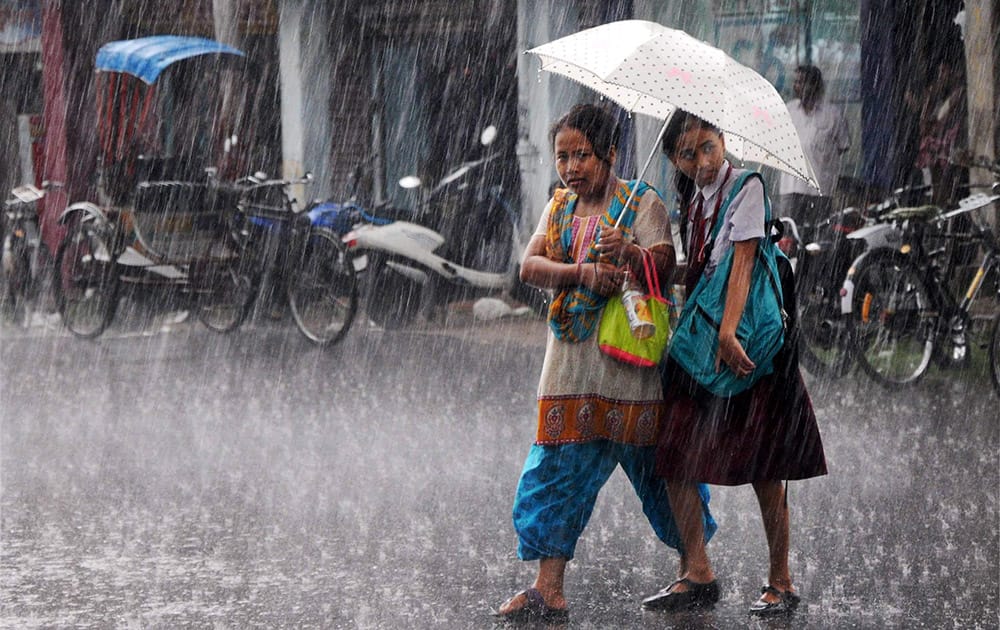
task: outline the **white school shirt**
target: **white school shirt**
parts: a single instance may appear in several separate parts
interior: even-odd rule
[[[765,232],[764,223],[765,212],[764,201],[764,190],[760,179],[753,177],[747,180],[744,186],[726,210],[706,267],[703,274],[710,278],[725,252],[735,242],[764,237]],[[706,241],[711,233],[716,205],[721,194],[723,204],[739,177],[746,169],[734,168],[723,186],[723,180],[729,167],[729,161],[725,159],[716,180],[703,188],[697,188],[694,199],[699,194],[704,195],[705,231]],[[692,253],[688,251],[688,258],[690,262]],[[689,249],[691,235],[689,234]]]

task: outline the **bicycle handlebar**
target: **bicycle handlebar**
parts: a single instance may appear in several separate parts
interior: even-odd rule
[[[313,174],[308,172],[300,178],[292,179],[278,179],[260,180],[253,176],[247,176],[236,181],[237,185],[242,185],[242,190],[254,190],[263,188],[304,184],[311,184],[314,180]]]
[[[276,205],[273,199],[269,203],[266,197],[257,202],[250,198],[254,193],[274,189],[283,189],[288,185],[307,184],[312,183],[314,179],[312,174],[307,172],[303,177],[292,179],[277,179],[261,180],[254,176],[247,176],[238,180],[234,186],[228,188],[239,195],[238,205],[242,213],[251,217],[269,220],[285,220],[294,215],[300,214],[304,209],[296,209],[294,201],[282,192],[282,205]]]

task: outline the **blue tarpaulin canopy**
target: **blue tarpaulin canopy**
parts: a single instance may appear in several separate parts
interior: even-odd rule
[[[242,51],[216,41],[197,37],[185,36],[161,35],[128,40],[116,41],[105,44],[99,49],[96,59],[97,70],[126,73],[135,76],[150,85],[156,81],[161,72],[175,62],[198,56],[212,54],[224,54],[244,56]]]

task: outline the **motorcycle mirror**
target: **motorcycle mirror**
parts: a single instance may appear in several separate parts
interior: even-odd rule
[[[400,187],[408,190],[413,189],[419,187],[422,183],[420,178],[416,176],[412,175],[408,175],[401,178],[398,183]]]
[[[494,125],[490,125],[483,130],[480,137],[480,141],[483,146],[488,146],[493,143],[496,138],[497,134],[497,129]]]

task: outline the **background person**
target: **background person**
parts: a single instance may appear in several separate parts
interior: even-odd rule
[[[932,203],[944,207],[950,207],[963,195],[961,191],[968,181],[968,173],[965,168],[951,163],[952,155],[956,148],[956,141],[961,142],[967,137],[967,104],[964,62],[945,57],[938,62],[936,73],[927,89],[921,105],[919,124],[920,143],[914,166],[922,173],[923,183],[932,186]]]
[[[757,496],[769,550],[769,579],[759,599],[749,608],[752,614],[768,615],[792,612],[798,603],[788,566],[789,516],[783,480],[803,479],[826,474],[825,456],[811,402],[797,365],[794,329],[786,333],[786,343],[774,360],[774,373],[762,378],[746,391],[729,398],[717,398],[702,388],[668,357],[664,369],[665,411],[657,451],[656,470],[667,482],[670,499],[682,539],[687,570],[680,579],[642,602],[651,609],[680,610],[713,604],[719,597],[719,588],[705,549],[702,520],[699,511],[699,482],[731,486],[751,484]],[[694,187],[695,205],[689,237],[689,266],[685,281],[689,296],[703,274],[710,277],[728,249],[735,248],[716,356],[717,369],[727,369],[746,377],[755,367],[735,334],[747,297],[758,241],[765,236],[765,191],[759,178],[749,178],[727,207],[724,203],[744,170],[734,168],[725,158],[725,143],[722,131],[697,117],[679,110],[672,118],[664,135],[663,149],[679,173],[680,189]],[[785,309],[794,314],[794,291],[785,286]],[[715,242],[707,240],[716,220],[722,222]]]
[[[538,428],[518,483],[512,517],[519,541],[518,556],[523,560],[539,560],[537,576],[532,587],[513,596],[495,614],[505,620],[566,617],[567,604],[563,589],[565,570],[592,512],[599,491],[618,466],[626,473],[658,538],[677,549],[679,540],[663,482],[653,475],[654,446],[663,404],[657,369],[631,367],[600,352],[596,337],[601,311],[607,299],[616,299],[623,280],[623,266],[642,269],[642,247],[652,251],[659,276],[669,278],[675,261],[667,211],[657,192],[642,182],[619,230],[612,227],[629,194],[629,185],[614,174],[619,133],[614,117],[595,105],[578,105],[556,122],[551,131],[557,174],[567,189],[559,189],[549,203],[523,255],[520,278],[526,283],[557,292],[549,311],[549,334],[538,390]],[[707,538],[716,530],[708,508],[707,488],[694,488],[701,513],[699,525]]]
[[[793,90],[796,97],[787,104],[791,119],[798,132],[805,155],[812,167],[820,187],[819,191],[800,179],[785,173],[780,175],[780,205],[782,214],[793,219],[800,229],[814,226],[832,213],[832,195],[835,190],[840,172],[842,155],[850,148],[850,136],[848,124],[841,108],[825,100],[825,84],[820,69],[810,65],[802,65],[796,69]]]

